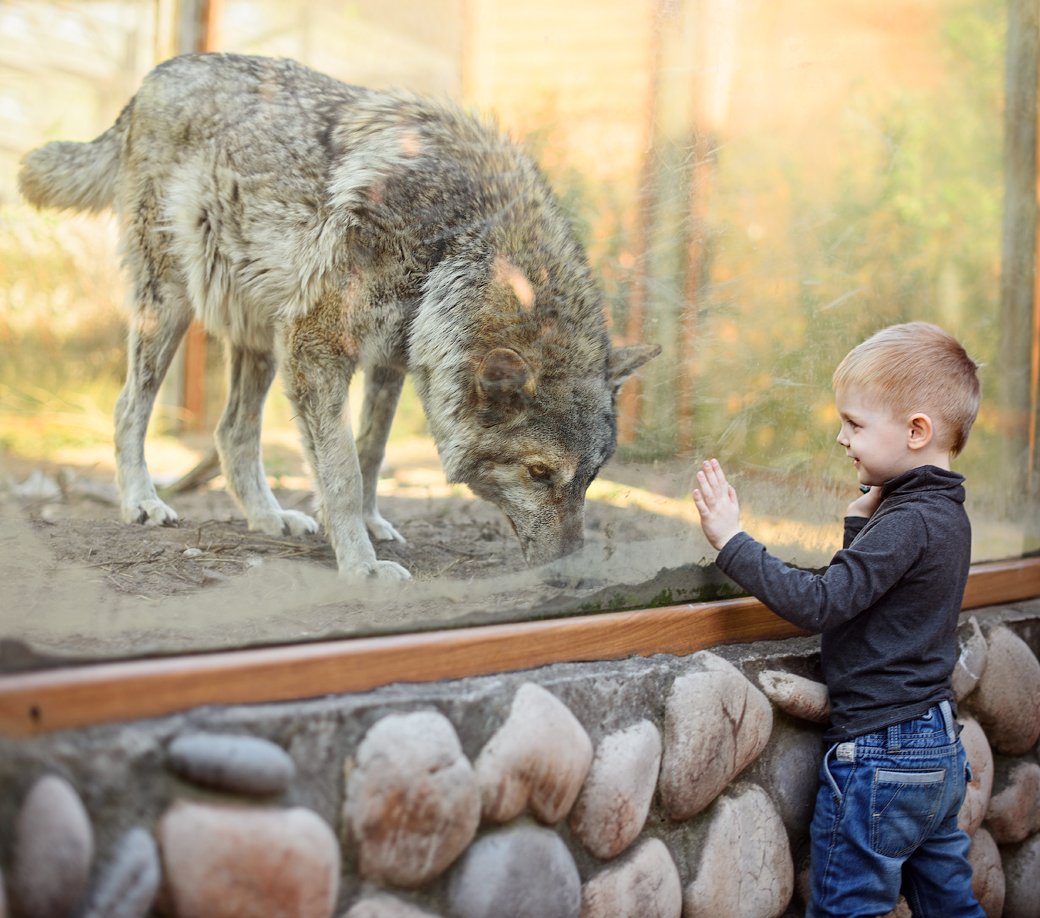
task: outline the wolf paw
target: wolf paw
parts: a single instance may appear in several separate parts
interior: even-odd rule
[[[317,533],[318,529],[318,524],[313,518],[301,512],[293,510],[280,510],[250,519],[249,528],[255,531],[260,531],[273,536],[280,536],[287,535],[294,536]]]
[[[178,522],[178,515],[174,510],[158,498],[146,498],[123,506],[122,511],[123,522],[142,524],[147,526],[174,525]]]
[[[352,568],[341,570],[340,575],[343,579],[354,580],[376,580],[390,582],[398,582],[410,580],[412,576],[405,568],[395,562],[389,561],[374,561],[363,563]]]
[[[406,544],[404,537],[397,531],[395,527],[391,524],[377,512],[366,515],[364,519],[368,533],[373,541],[393,541]]]

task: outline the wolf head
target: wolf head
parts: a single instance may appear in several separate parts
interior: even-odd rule
[[[533,264],[522,266],[499,253],[488,253],[483,265],[471,261],[438,267],[413,330],[413,374],[449,481],[466,483],[475,494],[497,505],[509,520],[529,566],[545,563],[579,549],[583,543],[585,494],[589,485],[616,449],[616,395],[626,379],[661,349],[647,344],[612,349],[609,342],[599,295],[588,274],[583,257],[558,259],[569,243],[548,259],[543,251]]]
[[[646,345],[610,350],[600,372],[575,377],[565,372],[544,372],[539,379],[524,356],[509,347],[490,350],[478,366],[474,382],[476,418],[481,433],[460,475],[475,493],[497,505],[504,512],[518,538],[526,561],[531,565],[545,563],[579,549],[583,544],[585,491],[616,447],[616,394],[623,380],[659,350]]]

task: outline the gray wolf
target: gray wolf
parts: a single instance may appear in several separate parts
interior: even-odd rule
[[[374,91],[344,84],[291,61],[219,54],[176,57],[152,70],[111,128],[89,143],[52,142],[26,155],[18,180],[24,197],[37,206],[91,210],[115,207],[132,294],[127,381],[115,409],[117,475],[126,522],[173,524],[178,516],[157,495],[144,460],[145,432],[159,384],[193,315],[226,344],[230,396],[214,437],[229,489],[252,528],[271,534],[315,532],[316,520],[279,506],[265,479],[259,452],[262,405],[279,363],[315,481],[318,512],[343,574],[401,580],[409,575],[399,564],[377,560],[371,540],[402,540],[377,509],[375,485],[405,373],[411,371],[447,476],[502,508],[529,564],[543,563],[581,547],[585,490],[616,447],[616,393],[625,379],[660,350],[646,345],[611,348],[600,298],[584,253],[546,180],[526,153],[490,125],[453,107],[401,92]],[[352,375],[365,371],[363,411],[356,440],[343,417]]]

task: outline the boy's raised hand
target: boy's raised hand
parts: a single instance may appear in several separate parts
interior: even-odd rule
[[[849,503],[846,512],[846,516],[871,517],[880,504],[882,488],[877,486],[872,486],[869,490],[863,493],[862,496]]]
[[[741,530],[739,505],[734,488],[729,484],[719,462],[715,459],[704,461],[702,468],[697,474],[698,487],[693,490],[693,498],[700,515],[700,524],[709,543],[717,550],[721,550],[728,541]]]

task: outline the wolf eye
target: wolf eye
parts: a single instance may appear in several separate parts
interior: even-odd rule
[[[552,476],[552,470],[544,464],[537,463],[527,466],[528,472],[533,479],[541,481],[548,481]]]

